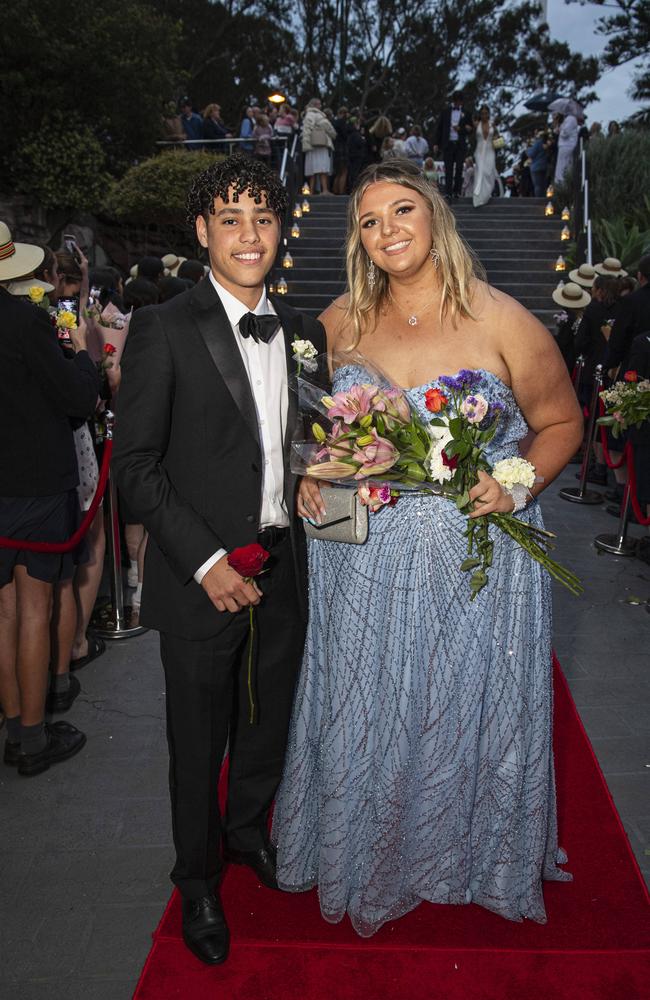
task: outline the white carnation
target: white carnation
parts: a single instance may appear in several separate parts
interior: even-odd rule
[[[516,485],[522,485],[530,489],[535,483],[535,468],[531,463],[524,459],[519,457],[514,457],[498,461],[494,466],[492,472],[492,477],[506,489],[511,489]]]
[[[311,341],[305,340],[297,339],[293,341],[292,346],[293,352],[296,357],[305,360],[310,360],[316,357],[318,353],[317,350]]]

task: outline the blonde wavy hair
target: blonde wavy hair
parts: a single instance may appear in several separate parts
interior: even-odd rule
[[[343,322],[351,326],[353,335],[349,350],[356,350],[361,338],[377,321],[380,309],[388,297],[389,288],[388,275],[375,265],[375,284],[371,289],[367,274],[370,261],[362,243],[359,218],[361,201],[370,184],[382,181],[393,183],[417,192],[431,208],[432,247],[436,249],[440,258],[436,274],[442,286],[440,319],[449,314],[454,324],[462,317],[476,318],[472,310],[472,298],[476,280],[485,280],[484,270],[457,230],[454,215],[439,192],[421,173],[417,166],[401,159],[391,159],[369,166],[363,172],[349,202],[346,259],[348,301]]]

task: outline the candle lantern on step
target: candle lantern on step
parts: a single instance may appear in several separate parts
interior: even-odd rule
[[[276,290],[275,284],[272,278],[269,280],[268,289],[268,294],[271,295],[275,294]]]
[[[308,214],[310,211],[310,204],[307,198],[305,198],[302,203],[302,214]]]
[[[546,205],[545,210],[545,215],[546,217],[550,217],[554,215],[554,207],[551,201],[549,200]]]
[[[555,271],[562,272],[566,270],[566,262],[563,256],[559,255],[555,263]]]
[[[308,196],[310,193],[310,188],[308,183],[304,183],[302,187],[301,192],[303,196]]]
[[[286,281],[284,277],[281,275],[277,282],[276,286],[276,290],[277,294],[282,295],[286,295],[288,291],[288,286]]]
[[[291,229],[291,238],[300,238],[300,229],[298,223],[294,222]]]
[[[562,210],[561,217],[562,221],[568,222],[569,221],[571,216],[570,210],[566,205]]]
[[[296,202],[292,213],[294,218],[301,218],[302,216],[302,210],[301,206],[299,202]]]
[[[546,191],[546,196],[549,200],[553,197],[554,193],[554,189],[552,184],[550,185],[549,185]]]
[[[284,242],[285,251],[282,260],[282,268],[289,269],[293,267],[293,258],[289,251],[288,251],[286,238],[285,237]]]
[[[568,226],[569,225],[565,225],[561,232],[561,241],[569,241],[571,236],[570,230]]]

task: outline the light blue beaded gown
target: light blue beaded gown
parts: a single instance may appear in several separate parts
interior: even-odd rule
[[[541,880],[569,880],[571,876],[556,866],[567,859],[558,847],[552,746],[552,707],[550,583],[545,571],[510,539],[494,529],[494,557],[488,584],[470,604],[469,575],[458,570],[465,553],[464,519],[451,502],[437,497],[404,495],[395,506],[370,515],[369,539],[363,546],[312,540],[309,546],[310,614],[305,654],[295,700],[284,775],[276,801],[272,838],[278,849],[278,881],[285,891],[302,891],[318,886],[322,915],[333,923],[348,913],[357,932],[366,937],[424,901],[462,905],[471,901],[510,919],[546,922]],[[514,455],[528,428],[510,389],[494,374],[483,370],[477,391],[506,408],[487,454],[491,462]],[[346,365],[334,374],[335,392],[372,379],[360,366]],[[409,402],[428,420],[423,398],[438,381],[408,391]],[[540,507],[535,502],[520,516],[542,527]]]

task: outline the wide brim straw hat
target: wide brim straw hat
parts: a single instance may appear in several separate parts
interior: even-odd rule
[[[131,279],[135,279],[138,275],[138,266],[139,265],[135,264],[131,266],[130,271],[130,277]]]
[[[161,259],[165,269],[167,269],[170,273],[173,272],[173,269],[178,267],[179,263],[179,259],[177,255],[173,253],[169,253],[164,255]]]
[[[25,276],[33,273],[43,261],[45,256],[44,250],[36,245],[14,242],[10,231],[6,223],[0,221],[0,282],[5,282]]]
[[[601,275],[607,275],[615,277],[622,277],[627,276],[628,272],[623,269],[620,259],[609,257],[603,260],[602,262],[595,265],[595,271]]]
[[[558,305],[566,309],[578,309],[585,308],[591,301],[591,295],[575,282],[570,282],[556,288],[552,294],[553,301]]]
[[[180,256],[176,259],[177,261],[175,266],[170,268],[170,272],[172,276],[177,277],[178,275],[178,271],[182,263],[186,261],[187,257]]]
[[[597,273],[594,267],[589,264],[584,263],[576,269],[569,272],[569,277],[572,282],[586,288],[592,288]]]
[[[42,289],[45,294],[51,293],[54,289],[53,285],[44,281],[37,279],[32,276],[29,276],[7,283],[6,288],[13,296],[28,296],[31,288],[36,287]]]

